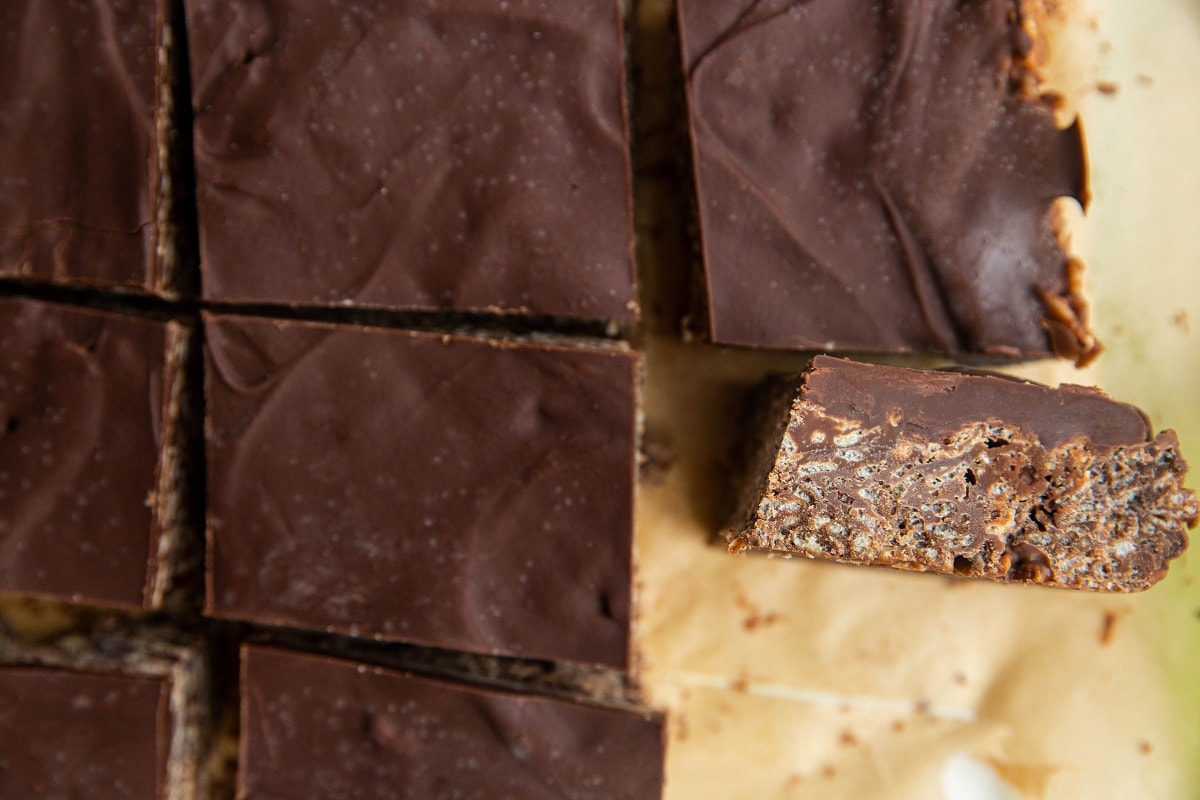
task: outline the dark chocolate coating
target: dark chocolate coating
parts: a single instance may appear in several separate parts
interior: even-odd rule
[[[58,800],[162,800],[170,737],[169,682],[165,679],[81,673],[39,668],[0,667],[0,798],[54,798]]]
[[[0,498],[0,592],[53,596],[109,605],[143,606],[148,600],[160,533],[148,502],[155,489],[164,433],[166,324],[28,300],[0,299]]]
[[[912,436],[937,441],[979,421],[999,421],[1037,436],[1043,447],[1054,448],[1076,438],[1085,438],[1093,447],[1106,448],[1147,443],[1152,435],[1142,411],[1131,405],[1115,401],[1097,389],[1068,384],[1056,388],[982,372],[932,371],[872,365],[818,356],[805,379],[805,398],[833,417],[858,420],[865,427],[888,424],[889,417],[902,420],[893,436]]]
[[[1009,20],[1017,5],[1011,0],[903,2],[681,0],[680,5],[712,340],[719,343],[778,348],[1044,356],[1054,350],[1077,357],[1086,344],[1049,340],[1042,294],[1077,301],[1049,216],[1055,197],[1086,197],[1083,146],[1078,126],[1059,131],[1048,103],[1021,95],[1009,87],[1013,64],[1028,55],[1030,38]]]
[[[435,335],[207,316],[206,323],[211,613],[226,617],[355,633],[456,649],[626,666],[629,643],[636,355],[488,342]]]
[[[187,0],[196,126],[195,144],[204,294],[218,300],[361,305],[411,309],[519,311],[587,318],[632,319],[635,315],[620,15],[613,1],[457,0],[436,5],[405,0],[369,0],[339,4],[323,0]]]
[[[624,712],[581,706],[553,699],[511,695],[431,680],[331,659],[256,647],[243,648],[242,758],[239,767],[239,796],[260,800],[322,797],[433,800],[444,798],[507,800],[655,800],[661,796],[664,745],[662,722]]]
[[[156,206],[159,194],[158,147],[155,114],[158,101],[158,32],[162,22],[155,0],[6,0],[0,4],[0,170],[0,275],[17,275],[104,286],[159,289],[163,281],[156,256]]]

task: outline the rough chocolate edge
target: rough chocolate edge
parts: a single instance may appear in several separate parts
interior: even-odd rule
[[[1145,590],[1164,577],[1169,563],[1187,547],[1187,529],[1195,526],[1200,515],[1196,494],[1182,485],[1188,469],[1173,431],[1165,431],[1146,442],[1106,448],[1093,447],[1081,436],[1049,449],[1036,436],[994,420],[971,423],[943,441],[900,439],[888,453],[871,453],[871,436],[859,421],[835,418],[807,399],[803,387],[793,403],[786,427],[803,432],[806,421],[814,418],[846,431],[843,447],[861,480],[851,485],[837,482],[836,472],[807,462],[807,451],[784,446],[781,437],[773,454],[767,440],[748,474],[738,518],[724,533],[731,551],[756,550],[864,565],[879,565],[1004,582],[1031,583],[1094,591],[1129,592]],[[996,499],[971,502],[928,496],[929,486],[950,487],[950,497],[967,497],[977,483]],[[852,492],[867,500],[866,512],[846,502],[827,501],[825,495]],[[968,518],[972,512],[985,523],[986,537],[971,537]],[[1043,492],[1029,491],[1041,474],[1047,478]],[[936,475],[928,476],[923,468],[930,464]]]
[[[155,269],[149,290],[167,297],[176,295],[177,255],[175,245],[176,232],[174,195],[176,190],[174,175],[176,153],[174,128],[175,106],[174,88],[177,76],[174,68],[178,60],[170,0],[156,0],[156,18],[158,22],[156,86],[158,96],[155,111],[155,122],[157,145],[157,169],[153,179],[157,184],[153,189],[155,196]]]
[[[199,545],[198,503],[202,502],[203,485],[197,476],[202,474],[201,450],[196,446],[204,411],[197,407],[202,378],[199,345],[199,327],[193,318],[170,321],[166,326],[166,357],[163,386],[163,441],[156,478],[154,505],[156,549],[150,554],[146,607],[184,613],[199,605],[195,574],[202,568],[203,550]]]
[[[790,421],[790,414],[798,386],[803,382],[803,376],[774,376],[764,379],[750,394],[746,401],[742,415],[744,436],[737,445],[731,460],[735,466],[735,474],[740,476],[727,499],[728,523],[721,533],[729,544],[731,552],[738,552],[743,546],[738,540],[739,533],[753,526],[760,501],[766,494],[770,477]]]

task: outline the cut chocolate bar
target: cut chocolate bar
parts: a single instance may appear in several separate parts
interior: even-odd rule
[[[521,696],[448,683],[338,660],[251,646],[243,649],[241,751],[238,780],[240,797],[289,798],[312,796],[371,798],[571,798],[575,800],[656,800],[662,795],[664,740],[662,719],[533,696]]]
[[[1087,199],[1084,151],[1079,125],[1057,129],[1051,99],[1039,96],[1032,62],[1035,44],[1025,6],[1008,0],[921,3],[827,0],[802,3],[679,0],[708,302],[709,336],[716,343],[756,347],[1030,357],[1058,354],[1084,362],[1098,352],[1079,293],[1080,268],[1060,247],[1055,198]]]
[[[186,337],[181,325],[29,300],[0,299],[0,472],[0,593],[24,593],[104,605],[158,607],[170,585],[176,528],[180,525],[178,418]]]
[[[6,0],[0,6],[0,126],[0,276],[19,276],[81,284],[161,292],[172,289],[174,259],[168,229],[171,211],[167,131],[171,95],[166,88],[169,38],[162,2],[148,0],[103,4],[78,0]]]
[[[168,756],[171,738],[170,678],[91,673],[33,667],[0,666],[0,796],[7,798],[71,798],[75,800],[168,800],[167,785]]]
[[[208,517],[210,542],[209,611],[218,616],[342,632],[478,652],[626,666],[629,648],[633,487],[638,357],[626,351],[498,342],[400,331],[208,316],[205,323],[207,358]]]
[[[520,312],[590,319],[630,320],[636,318],[620,11],[616,2],[458,0],[439,4],[377,0],[344,4],[322,1],[186,0],[196,123],[195,145],[204,294],[214,300],[374,306],[399,309]]]
[[[1165,575],[1169,561],[1182,553],[1199,512],[1196,494],[1182,485],[1187,468],[1171,430],[1153,436],[1139,410],[1112,400],[1097,390],[1068,385],[1053,389],[992,374],[915,370],[862,364],[821,356],[814,360],[799,392],[778,389],[762,404],[763,436],[758,451],[750,455],[749,479],[728,536],[731,551],[759,550],[992,579],[1106,591],[1134,591],[1147,588]]]

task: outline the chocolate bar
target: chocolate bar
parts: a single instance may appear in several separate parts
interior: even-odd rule
[[[845,2],[837,0],[737,4],[714,0],[681,0],[678,7],[692,132],[710,336],[714,343],[769,348],[1036,358],[1054,353],[1084,363],[1098,352],[1079,290],[1081,266],[1061,248],[1055,198],[1088,199],[1084,149],[1080,125],[1057,128],[1052,98],[1039,95],[1033,21],[1010,0],[958,3]]]
[[[0,796],[18,798],[77,798],[81,800],[167,800],[167,759],[171,741],[170,684],[169,678],[79,672],[35,667],[0,666],[0,731],[4,732],[0,752]]]
[[[249,319],[214,314],[206,316],[209,609],[216,616],[405,641],[445,648],[627,667],[629,648],[633,487],[638,357],[628,351],[500,342],[402,331]]]
[[[0,276],[30,278],[90,286],[164,292],[173,289],[175,256],[169,234],[171,210],[170,149],[167,132],[171,103],[167,73],[170,36],[163,4],[152,0],[107,4],[69,1],[9,0],[0,5],[0,89]]]
[[[1156,583],[1187,544],[1187,532],[1200,515],[1196,494],[1182,485],[1187,469],[1171,430],[1154,435],[1138,409],[1112,400],[1098,390],[1069,385],[1055,389],[994,375],[875,366],[821,356],[814,359],[798,393],[794,382],[781,383],[761,406],[763,436],[747,460],[748,476],[735,519],[727,533],[732,551],[757,550],[982,578],[1103,591],[1138,591]]]
[[[636,319],[620,11],[613,0],[592,3],[464,0],[439,5],[379,0],[342,5],[320,1],[186,0],[195,114],[195,148],[204,296],[218,301],[369,306],[394,309],[520,313],[625,321]]]
[[[240,797],[287,798],[313,795],[370,798],[491,797],[650,800],[662,797],[664,731],[661,719],[632,713],[443,682],[340,660],[251,646],[243,648],[241,750],[238,781]]]
[[[160,604],[172,578],[174,544],[181,524],[179,419],[185,339],[182,325],[30,300],[3,298],[0,305],[0,455],[0,590],[105,605],[153,608]]]

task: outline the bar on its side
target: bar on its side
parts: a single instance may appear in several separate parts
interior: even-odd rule
[[[1143,413],[1094,389],[1068,385],[1054,389],[997,375],[877,366],[820,356],[814,359],[798,391],[775,390],[764,404],[757,451],[748,455],[747,482],[727,535],[731,551],[759,550],[1013,582],[1024,582],[1100,591],[1139,591],[1164,577],[1170,560],[1181,554],[1199,513],[1196,494],[1182,485],[1187,469],[1173,431],[1152,435]]]

